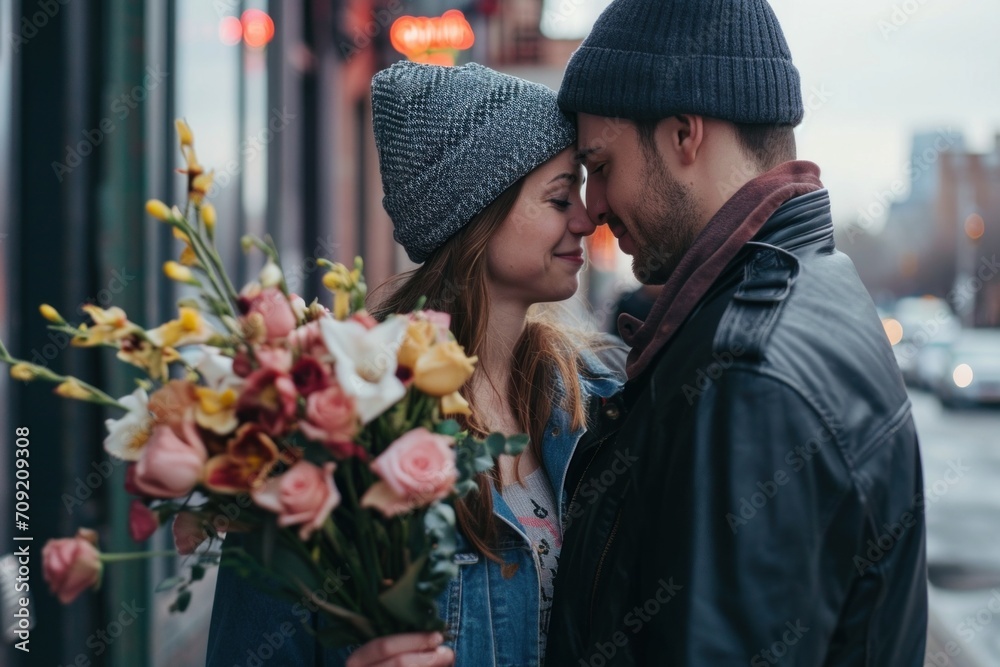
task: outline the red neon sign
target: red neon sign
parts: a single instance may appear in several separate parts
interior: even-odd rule
[[[390,40],[393,47],[408,58],[416,62],[433,62],[439,64],[454,64],[456,51],[469,49],[474,45],[475,37],[471,26],[461,11],[453,9],[445,12],[442,16],[433,18],[406,16],[401,17],[394,22],[390,31]]]

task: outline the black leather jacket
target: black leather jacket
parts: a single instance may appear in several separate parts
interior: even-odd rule
[[[787,201],[724,272],[650,367],[604,408],[596,434],[577,456],[566,487],[571,497],[549,632],[547,665],[635,665],[685,667],[792,665],[800,667],[917,667],[923,664],[927,619],[925,544],[921,466],[911,407],[894,358],[873,305],[850,260],[835,249],[828,194],[823,190]]]

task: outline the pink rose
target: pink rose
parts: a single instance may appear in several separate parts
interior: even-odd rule
[[[271,369],[261,369],[254,372],[246,379],[246,383],[237,403],[237,417],[241,423],[257,423],[269,434],[276,436],[286,432],[296,417],[298,392],[291,376]]]
[[[129,533],[133,540],[137,542],[142,542],[148,539],[159,528],[159,521],[156,513],[140,500],[134,499],[131,503],[129,511]]]
[[[260,368],[272,370],[282,373],[288,372],[292,366],[292,354],[289,350],[278,347],[268,346],[261,346],[254,349],[254,354]]]
[[[320,528],[331,512],[340,503],[340,494],[334,485],[333,474],[336,464],[332,462],[326,462],[322,469],[307,461],[301,460],[280,476],[268,479],[264,484],[251,492],[252,499],[261,507],[279,515],[278,524],[283,527],[293,525],[300,525],[299,535],[301,540],[307,540],[314,531]]]
[[[141,492],[135,484],[135,472],[136,464],[133,462],[127,464],[125,471],[125,476],[124,487],[127,493],[138,496],[143,494]]]
[[[74,538],[49,540],[45,545],[42,552],[43,566],[43,576],[53,593],[64,605],[72,602],[80,593],[89,588],[95,588],[99,585],[103,566],[96,545],[96,534],[93,530],[80,529]]]
[[[326,347],[318,321],[312,321],[296,329],[289,334],[288,341],[292,348],[298,350],[301,355],[306,355],[314,357],[318,360],[329,357],[329,352]]]
[[[308,438],[328,444],[350,442],[358,430],[359,422],[353,399],[345,393],[338,384],[332,384],[328,388],[309,394],[306,404],[306,421],[300,422],[300,428]]]
[[[149,440],[143,449],[142,454],[136,465],[134,485],[143,495],[158,498],[174,498],[188,494],[201,479],[205,462],[208,458],[205,446],[195,431],[193,424],[187,423],[182,427],[186,438],[182,440],[170,427],[162,424],[155,426]]]
[[[191,512],[178,512],[175,516],[172,528],[172,532],[177,553],[181,555],[191,555],[199,545],[207,539],[208,535],[199,517]]]
[[[367,491],[361,501],[362,506],[376,508],[387,517],[427,505],[450,494],[457,479],[452,437],[432,433],[424,428],[417,428],[405,434],[394,442],[378,457],[371,463],[371,469],[382,479]]]
[[[288,300],[282,292],[276,287],[271,287],[260,290],[262,291],[250,300],[248,313],[260,313],[265,321],[267,341],[272,341],[285,338],[295,329],[298,323],[294,312]]]

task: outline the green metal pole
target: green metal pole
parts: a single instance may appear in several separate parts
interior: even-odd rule
[[[144,8],[143,0],[105,0],[105,75],[101,108],[111,110],[119,127],[108,135],[104,163],[101,171],[97,227],[99,234],[97,265],[104,271],[127,265],[135,274],[135,284],[116,296],[115,303],[138,320],[145,314],[145,282],[156,277],[145,275],[145,238],[150,232],[143,209],[145,194],[145,170],[144,166],[146,102],[153,87],[172,85],[168,73],[157,63],[146,63]],[[131,622],[109,646],[106,663],[113,666],[144,667],[150,664],[148,651],[153,610],[148,561],[117,563],[106,568],[103,588],[108,616],[103,621],[109,626],[119,618],[131,618]],[[117,552],[139,550],[128,535],[128,508],[130,500],[124,489],[124,467],[117,467],[107,492],[108,540],[104,550]],[[118,397],[134,390],[133,377],[120,362],[109,357],[105,371],[108,392]]]

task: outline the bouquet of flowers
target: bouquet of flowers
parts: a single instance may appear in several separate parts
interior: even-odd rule
[[[54,382],[58,395],[121,410],[121,417],[107,420],[106,453],[127,462],[126,489],[132,496],[129,518],[131,536],[141,543],[171,519],[176,553],[187,556],[185,574],[167,579],[156,589],[176,592],[171,611],[184,611],[191,602],[190,583],[204,576],[206,566],[226,562],[288,600],[307,602],[330,620],[318,638],[327,645],[344,645],[398,632],[444,630],[434,601],[457,571],[452,559],[456,542],[454,500],[476,488],[475,475],[492,467],[495,456],[522,451],[527,436],[473,438],[452,417],[470,412],[459,391],[472,373],[476,359],[467,357],[450,332],[448,315],[421,310],[377,321],[365,311],[366,286],[359,257],[352,269],[322,259],[324,285],[332,294],[331,309],[316,300],[309,304],[288,291],[272,241],[244,236],[244,251],[261,250],[267,258],[258,280],[236,292],[213,243],[217,212],[205,199],[213,178],[197,161],[191,129],[180,119],[176,121],[189,191],[184,211],[152,199],[145,207],[149,215],[170,226],[183,247],[178,261],[164,264],[167,277],[194,287],[193,297],[180,300],[178,318],[149,329],[132,322],[122,309],[85,305],[89,323],[71,324],[49,305],[39,307],[51,329],[69,334],[75,347],[114,347],[119,359],[144,373],[132,394],[116,399],[86,381],[14,358],[0,342],[0,357],[16,380]],[[45,580],[64,604],[100,584],[103,563],[175,552],[101,553],[94,530],[81,529],[75,537],[48,541],[43,551]],[[212,543],[231,532],[244,533],[239,547],[211,551]]]

